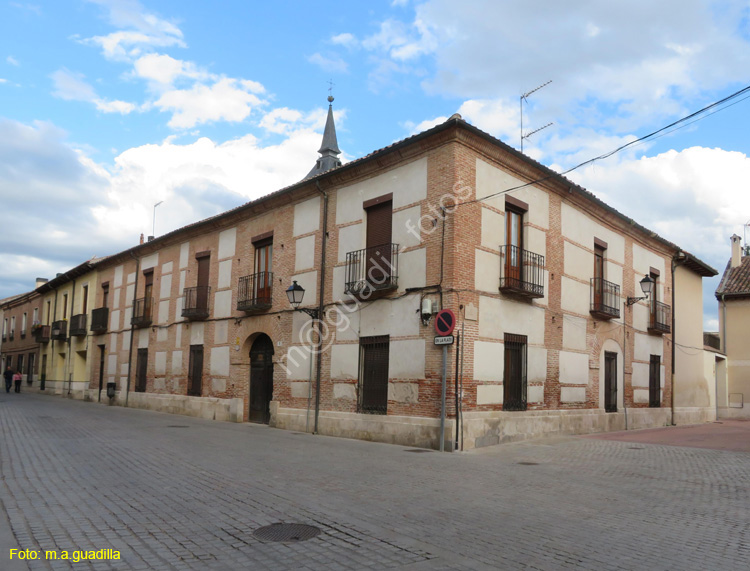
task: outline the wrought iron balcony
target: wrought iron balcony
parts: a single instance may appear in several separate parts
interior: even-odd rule
[[[37,343],[46,343],[50,341],[51,331],[51,326],[43,326],[41,325],[31,331],[33,331],[34,338]]]
[[[239,278],[237,304],[237,309],[241,311],[250,312],[264,311],[270,308],[272,304],[272,296],[273,272],[261,272]]]
[[[91,332],[98,334],[104,333],[108,330],[109,308],[105,307],[95,309],[92,311],[91,328]]]
[[[15,337],[15,330],[11,330],[10,333],[9,337],[9,341],[13,341]]]
[[[501,246],[501,257],[500,290],[504,293],[529,298],[540,298],[544,296],[544,275],[545,261],[544,256],[522,249],[516,246]]]
[[[51,339],[56,340],[63,341],[67,340],[67,320],[60,320],[52,323],[51,328]]]
[[[20,332],[20,337],[21,339],[25,339],[26,337],[26,330],[24,329],[23,328]]]
[[[207,318],[209,313],[210,286],[196,286],[184,289],[184,303],[181,316],[191,320],[203,320]]]
[[[658,334],[670,333],[671,329],[671,307],[661,302],[652,301],[649,319],[648,332]]]
[[[133,308],[133,314],[131,320],[132,325],[138,328],[142,328],[150,326],[152,323],[152,311],[153,301],[151,297],[146,297],[135,300]]]
[[[595,317],[605,319],[620,318],[620,286],[601,278],[591,278],[591,298],[590,313]]]
[[[391,290],[398,288],[398,268],[399,246],[393,242],[346,253],[346,269],[345,292],[360,297],[367,297],[374,292]]]
[[[85,336],[87,333],[87,318],[86,314],[79,314],[71,317],[70,324],[70,328],[69,333],[71,337]]]

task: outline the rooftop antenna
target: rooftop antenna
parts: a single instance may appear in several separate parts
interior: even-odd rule
[[[552,125],[554,123],[550,123],[540,128],[530,132],[524,135],[523,130],[523,103],[530,95],[548,85],[553,82],[550,80],[545,83],[525,93],[520,96],[520,117],[521,121],[520,132],[520,149],[523,153],[523,143],[524,139],[528,138],[532,135]]]
[[[750,227],[750,220],[748,220],[743,226],[743,239],[745,251],[745,255],[750,255],[750,246],[748,246],[746,234],[746,230],[749,225]]]

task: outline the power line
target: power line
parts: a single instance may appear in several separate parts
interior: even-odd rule
[[[725,97],[648,134],[620,146],[613,150],[582,162],[571,168],[560,173],[556,173],[513,187],[491,194],[487,196],[458,204],[459,206],[483,201],[512,191],[543,182],[556,177],[565,175],[584,166],[609,157],[629,147],[653,138],[670,129],[676,130],[698,121],[736,104],[748,98],[750,94],[731,104],[718,109],[699,118],[699,116],[740,96],[750,92],[750,85],[749,85]]]

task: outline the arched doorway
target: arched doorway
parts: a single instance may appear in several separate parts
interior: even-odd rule
[[[272,359],[274,352],[272,339],[264,334],[260,334],[254,341],[250,350],[250,380],[249,411],[249,421],[252,422],[268,424],[270,419],[270,404],[273,394],[273,363]]]

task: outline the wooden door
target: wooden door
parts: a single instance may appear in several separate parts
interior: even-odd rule
[[[364,253],[365,259],[365,279],[374,288],[390,286],[392,248],[391,244],[392,238],[392,201],[387,201],[367,208],[366,249]]]
[[[135,392],[145,392],[147,384],[148,349],[142,348],[137,350],[136,376]]]
[[[261,334],[254,342],[251,348],[250,355],[251,368],[250,375],[249,421],[266,424],[270,421],[270,405],[273,395],[273,343],[267,335]]]
[[[202,383],[203,361],[203,345],[191,345],[190,347],[188,377],[188,387],[187,394],[191,396],[202,396]]]
[[[523,252],[522,231],[522,222],[523,216],[522,212],[508,208],[506,203],[506,246],[505,271],[506,283],[518,288],[523,280],[522,263]]]
[[[605,365],[604,369],[605,381],[605,412],[617,412],[617,354],[613,352],[605,352]]]
[[[604,249],[597,245],[595,245],[594,254],[594,305],[596,310],[601,310],[603,304],[604,290]]]
[[[360,411],[366,413],[387,414],[389,374],[389,336],[374,336],[360,338],[361,353],[360,396]]]
[[[205,256],[198,259],[197,283],[196,300],[196,305],[195,309],[205,311],[208,307],[208,291],[210,262],[210,256]]]
[[[272,265],[273,245],[271,240],[256,243],[256,266],[255,273],[256,273],[254,285],[255,289],[253,297],[260,303],[271,303],[272,269]]]

